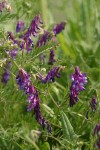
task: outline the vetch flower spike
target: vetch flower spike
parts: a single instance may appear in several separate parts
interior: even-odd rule
[[[48,82],[54,82],[55,81],[55,77],[60,78],[60,72],[59,72],[61,68],[59,67],[55,67],[51,69],[48,73],[46,77],[43,77],[40,73],[38,76],[41,81],[45,84]]]
[[[42,127],[44,129],[46,127],[49,133],[50,132],[52,131],[51,125],[47,122],[49,121],[45,120],[41,113],[40,108],[40,100],[38,95],[38,91],[36,90],[35,89],[31,82],[30,77],[30,76],[26,71],[21,68],[20,68],[16,77],[17,84],[19,85],[19,89],[23,90],[24,92],[28,97],[27,101],[28,105],[28,106],[27,110],[29,111],[34,110],[35,117],[37,121]]]
[[[95,128],[94,129],[94,135],[99,135],[100,131],[100,124],[96,124]]]
[[[3,75],[2,76],[2,82],[5,84],[7,84],[10,78],[10,71],[9,70],[11,66],[11,62],[9,61],[7,61],[6,64],[4,71],[5,69],[5,71]]]
[[[45,120],[40,111],[40,100],[38,95],[38,91],[36,90],[32,95],[32,92],[29,96],[27,101],[29,102],[28,107],[28,111],[31,111],[33,108],[34,110],[35,117],[37,121],[43,128],[44,130],[45,127],[49,130],[47,131],[51,133],[52,129],[50,124],[49,124],[47,120]]]
[[[44,45],[46,45],[46,44],[51,38],[52,37],[50,32],[44,30],[44,33],[40,36],[38,41],[37,42],[36,47],[40,47]]]
[[[70,106],[73,106],[78,100],[78,96],[79,92],[83,91],[85,89],[84,85],[87,84],[87,77],[85,73],[81,73],[79,67],[76,67],[75,69],[75,73],[71,75],[72,85],[71,83],[70,92]]]
[[[16,49],[10,51],[10,55],[14,60],[16,56],[18,52],[18,51],[17,47]]]
[[[52,48],[52,50],[50,50],[50,56],[49,61],[49,65],[54,65],[52,64],[56,61],[54,57],[55,57],[55,52]]]
[[[32,39],[31,41],[31,36],[32,34],[35,38],[36,36],[38,33],[38,32],[40,29],[39,25],[43,23],[42,22],[40,16],[40,15],[36,16],[35,17],[32,21],[28,29],[25,34],[20,37],[21,38],[25,41],[26,45],[26,49],[29,53],[32,49],[33,44],[34,46]]]
[[[61,32],[63,32],[61,31],[65,29],[66,22],[62,22],[60,23],[55,25],[53,29],[53,31],[55,36]]]
[[[24,22],[19,20],[17,23],[16,28],[16,32],[24,31],[25,28],[24,23]]]
[[[100,124],[96,124],[95,128],[94,129],[94,135],[96,136],[96,140],[94,145],[95,147],[100,149]]]
[[[30,81],[30,77],[29,73],[28,75],[26,71],[21,68],[20,68],[17,76],[16,77],[17,84],[19,85],[19,89],[22,90],[24,90],[25,94],[29,93]]]
[[[92,111],[93,113],[96,109],[97,105],[97,101],[95,97],[93,96],[91,101],[90,104]]]

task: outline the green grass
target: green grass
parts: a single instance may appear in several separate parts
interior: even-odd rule
[[[58,0],[57,3],[52,0],[47,1],[45,0],[38,1],[34,0],[34,1],[21,0],[20,2],[17,0],[13,1],[9,0],[12,10],[11,14],[6,13],[0,14],[0,42],[6,35],[6,31],[10,30],[15,32],[15,27],[18,19],[23,19],[28,26],[33,18],[36,14],[40,13],[43,19],[46,24],[45,28],[49,28],[55,23],[65,20],[67,21],[67,25],[65,30],[60,34],[58,35],[57,39],[59,44],[55,47],[51,42],[48,45],[41,48],[36,52],[34,54],[34,49],[30,55],[24,54],[23,59],[21,54],[18,55],[15,62],[11,68],[12,75],[10,80],[6,86],[0,83],[0,150],[56,150],[57,147],[60,150],[94,150],[93,146],[95,141],[95,137],[93,135],[93,130],[96,124],[100,122],[99,116],[100,112],[100,51],[100,9],[99,0]],[[34,85],[40,90],[41,108],[42,113],[45,117],[51,124],[53,129],[52,134],[48,134],[47,130],[43,130],[38,124],[34,117],[33,112],[28,113],[26,109],[26,101],[27,97],[22,93],[24,92],[18,90],[18,86],[16,85],[15,76],[18,69],[16,63],[19,67],[21,63],[26,71],[31,74],[31,79]],[[52,46],[55,48],[57,61],[55,65],[59,65],[65,66],[64,72],[62,71],[60,79],[58,79],[52,84],[45,85],[39,84],[37,80],[35,80],[34,76],[38,72],[42,72],[45,74],[42,69],[45,68],[49,70],[48,64],[48,60],[49,50]],[[68,95],[70,87],[70,75],[74,70],[75,66],[79,66],[82,72],[87,73],[88,79],[88,83],[86,87],[85,91],[81,92],[79,96],[79,102],[73,107],[69,108],[69,100]],[[4,51],[5,47],[0,46],[0,80],[3,72],[3,67],[6,57]],[[98,103],[96,111],[93,113],[90,107],[90,102],[93,94],[96,96]],[[46,64],[41,64],[38,58],[39,54],[45,51],[46,57]],[[86,113],[89,109],[88,118],[87,120]],[[42,134],[40,136],[38,133],[39,130]],[[7,43],[7,48],[10,43]]]

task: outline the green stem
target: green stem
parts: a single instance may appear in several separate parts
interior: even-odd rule
[[[59,107],[50,93],[49,90],[48,83],[47,86],[48,93],[51,99],[58,109],[59,109]]]

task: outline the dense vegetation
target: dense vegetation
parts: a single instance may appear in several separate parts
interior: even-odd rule
[[[52,0],[2,0],[0,3],[0,150],[91,150],[100,149],[100,121],[99,117],[100,113],[100,37],[100,9],[99,0],[59,0],[56,2]]]

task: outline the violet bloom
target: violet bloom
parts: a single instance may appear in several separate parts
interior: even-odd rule
[[[35,16],[35,17],[32,21],[28,29],[24,35],[21,37],[26,38],[27,38],[31,36],[32,34],[35,38],[38,33],[38,29],[39,31],[40,29],[39,25],[42,24],[41,20],[39,15],[37,16]]]
[[[39,24],[43,24],[41,20],[40,15],[37,16],[36,15],[34,19],[33,19],[29,28],[29,31],[35,38],[38,32],[38,30],[40,30]]]
[[[22,69],[19,69],[18,75],[16,77],[17,84],[19,85],[19,89],[24,91],[26,95],[28,93],[29,93],[30,81],[30,77],[29,73],[28,75],[26,71],[21,68]]]
[[[30,37],[26,39],[25,38],[26,46],[26,50],[29,52],[32,50],[33,42]]]
[[[96,110],[97,102],[96,98],[93,96],[91,101],[90,104],[91,108],[93,112]]]
[[[51,38],[51,33],[47,31],[43,31],[45,32],[40,36],[38,41],[36,45],[36,47],[40,47],[44,45],[46,45],[46,44]]]
[[[55,36],[61,32],[61,31],[65,29],[66,22],[62,22],[60,23],[55,25],[53,29],[54,34]]]
[[[15,49],[10,51],[10,55],[14,60],[18,52],[18,49]]]
[[[19,45],[21,50],[24,50],[25,46],[25,42],[24,41],[20,41]]]
[[[60,76],[60,72],[59,74],[60,68],[61,67],[55,67],[49,71],[46,77],[43,77],[40,73],[39,75],[39,79],[45,84],[48,82],[54,82],[55,81],[55,77],[59,78]]]
[[[37,90],[35,92],[34,91],[32,95],[32,93],[28,96],[28,100],[27,100],[29,104],[28,105],[28,111],[31,111],[33,108],[34,110],[35,117],[37,121],[37,122],[44,128],[42,129],[47,128],[49,133],[50,132],[52,131],[51,126],[48,122],[49,121],[45,120],[40,111],[40,101]]]
[[[34,110],[35,117],[37,121],[43,128],[44,130],[45,126],[48,130],[48,132],[51,132],[51,126],[48,122],[48,121],[45,120],[41,113],[40,108],[40,101],[37,90],[36,91],[34,87],[31,83],[29,74],[27,74],[27,72],[21,68],[21,70],[20,68],[17,76],[16,79],[18,86],[19,84],[19,89],[23,90],[26,95],[28,96],[28,101],[27,99],[28,105],[28,111]]]
[[[24,31],[25,28],[24,23],[23,21],[18,21],[17,24],[16,28],[16,32]]]
[[[26,49],[29,53],[32,49],[33,43],[33,41],[31,40],[31,36],[32,34],[35,38],[36,36],[38,33],[38,32],[40,29],[39,25],[42,24],[41,20],[39,15],[37,16],[35,16],[35,17],[32,21],[28,29],[25,34],[20,37],[21,38],[25,41],[26,45]]]
[[[94,129],[94,135],[99,135],[100,131],[100,124],[97,124]]]
[[[70,92],[70,106],[73,106],[78,100],[78,96],[79,92],[83,91],[85,89],[84,85],[87,84],[87,77],[85,73],[81,73],[79,67],[76,67],[75,69],[75,73],[71,75],[72,85],[71,83]]]
[[[49,63],[50,65],[54,65],[52,64],[56,61],[54,57],[55,57],[55,53],[54,50],[50,50],[50,54]]]
[[[7,84],[8,80],[9,82],[10,76],[10,71],[9,70],[11,66],[11,62],[9,61],[7,61],[6,64],[4,71],[5,71],[3,75],[2,76],[2,82],[5,84]]]
[[[97,138],[95,142],[94,146],[100,149],[100,124],[97,124],[94,129],[94,134]]]

